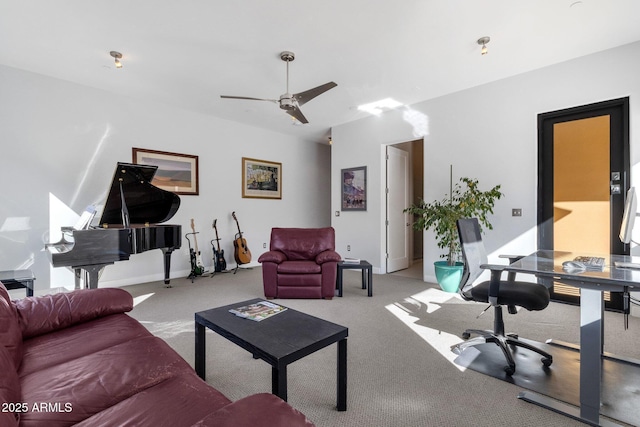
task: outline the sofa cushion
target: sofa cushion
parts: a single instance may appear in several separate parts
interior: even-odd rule
[[[30,411],[21,415],[21,426],[67,426],[81,421],[168,379],[194,370],[180,356],[163,341],[156,337],[150,336],[132,340],[76,359],[46,368],[22,377],[22,401],[31,405],[43,402],[62,407],[57,411]]]
[[[0,281],[0,344],[5,347],[8,351],[14,364],[14,372],[20,367],[22,357],[22,334],[19,322],[18,314],[15,306],[12,302],[5,286]]]
[[[288,260],[314,260],[317,255],[322,252],[328,250],[335,250],[335,230],[331,227],[323,228],[273,228],[271,233],[270,250],[275,250],[280,251],[286,255]]]
[[[25,340],[23,344],[23,360],[19,372],[21,377],[44,369],[65,362],[138,338],[151,336],[150,332],[140,323],[126,314],[115,314],[66,328]]]
[[[76,425],[76,427],[147,426],[161,426],[165,425],[178,426],[189,426],[208,414],[231,403],[223,394],[208,385],[192,371],[169,379],[132,396],[107,409],[96,414]]]
[[[0,345],[0,405],[2,405],[0,412],[0,426],[14,427],[18,425],[19,414],[24,411],[22,406],[15,406],[21,402],[21,392],[19,379],[15,368],[13,359],[10,353],[5,347]]]
[[[315,425],[310,421],[301,413],[290,406],[278,397],[272,394],[262,393],[246,397],[220,409],[196,423],[193,427],[289,427],[293,425],[309,427],[313,427]]]
[[[321,266],[313,261],[285,261],[278,265],[277,270],[278,274],[321,274]]]
[[[27,338],[43,334],[108,315],[131,311],[133,307],[133,298],[126,290],[117,288],[101,288],[99,289],[87,289],[77,290],[73,292],[48,295],[36,298],[26,298],[15,302],[20,318],[23,338]]]

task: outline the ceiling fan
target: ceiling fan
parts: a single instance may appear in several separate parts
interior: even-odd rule
[[[220,95],[220,98],[264,101],[268,101],[278,103],[281,109],[285,110],[285,112],[305,125],[308,121],[302,113],[299,107],[303,105],[307,102],[338,85],[333,82],[327,83],[306,91],[295,94],[289,93],[289,63],[295,59],[294,53],[289,51],[283,51],[280,55],[281,60],[286,61],[286,83],[287,81],[286,93],[280,96],[279,99],[266,99],[250,97]]]

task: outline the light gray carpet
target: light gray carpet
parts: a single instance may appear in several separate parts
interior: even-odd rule
[[[344,271],[344,297],[331,300],[274,300],[286,306],[348,327],[348,411],[336,412],[336,346],[332,345],[290,365],[288,369],[288,402],[301,411],[319,427],[340,426],[359,427],[408,426],[579,426],[583,424],[517,399],[517,395],[522,388],[471,370],[463,370],[452,362],[456,356],[448,350],[451,343],[460,341],[459,334],[468,327],[491,329],[492,311],[476,319],[484,306],[461,301],[454,295],[442,293],[437,287],[413,278],[396,275],[374,275],[373,298],[360,288],[360,271]],[[125,287],[139,301],[130,315],[142,322],[151,332],[164,339],[193,366],[194,360],[194,312],[263,296],[260,267],[231,273],[220,273],[212,277],[198,277],[193,284],[187,279],[172,280],[173,288],[165,288],[162,281]],[[207,382],[234,400],[254,393],[271,391],[271,367],[213,332],[207,331]],[[577,307],[553,303],[544,311],[506,316],[507,330],[519,332],[524,337],[539,341],[551,338],[577,343],[579,334],[579,312]],[[630,329],[624,332],[620,314],[606,313],[606,351],[640,359],[640,348],[635,344],[640,332],[640,319],[631,319]]]

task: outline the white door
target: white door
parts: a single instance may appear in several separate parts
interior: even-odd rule
[[[410,229],[409,216],[402,211],[410,205],[409,188],[410,171],[409,156],[407,152],[391,146],[387,146],[387,198],[386,202],[387,232],[387,273],[409,268],[409,235]]]

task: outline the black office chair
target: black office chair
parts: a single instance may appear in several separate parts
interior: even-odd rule
[[[548,306],[550,297],[547,287],[541,284],[515,281],[515,273],[509,272],[505,281],[501,277],[505,266],[487,264],[488,260],[482,240],[480,227],[477,218],[457,220],[457,225],[464,261],[464,268],[459,293],[466,300],[489,303],[494,307],[494,330],[467,329],[462,335],[465,340],[470,338],[472,334],[478,334],[476,338],[454,346],[454,351],[461,352],[468,347],[488,342],[492,342],[498,345],[504,354],[508,364],[504,369],[507,375],[514,375],[516,368],[511,348],[517,346],[531,350],[543,356],[541,360],[544,366],[550,366],[553,360],[551,355],[544,351],[519,340],[517,334],[505,334],[502,306],[507,306],[510,314],[517,314],[516,306],[522,307],[528,310],[542,310]],[[489,269],[491,273],[491,280],[474,285],[474,281],[480,276],[485,269]]]

